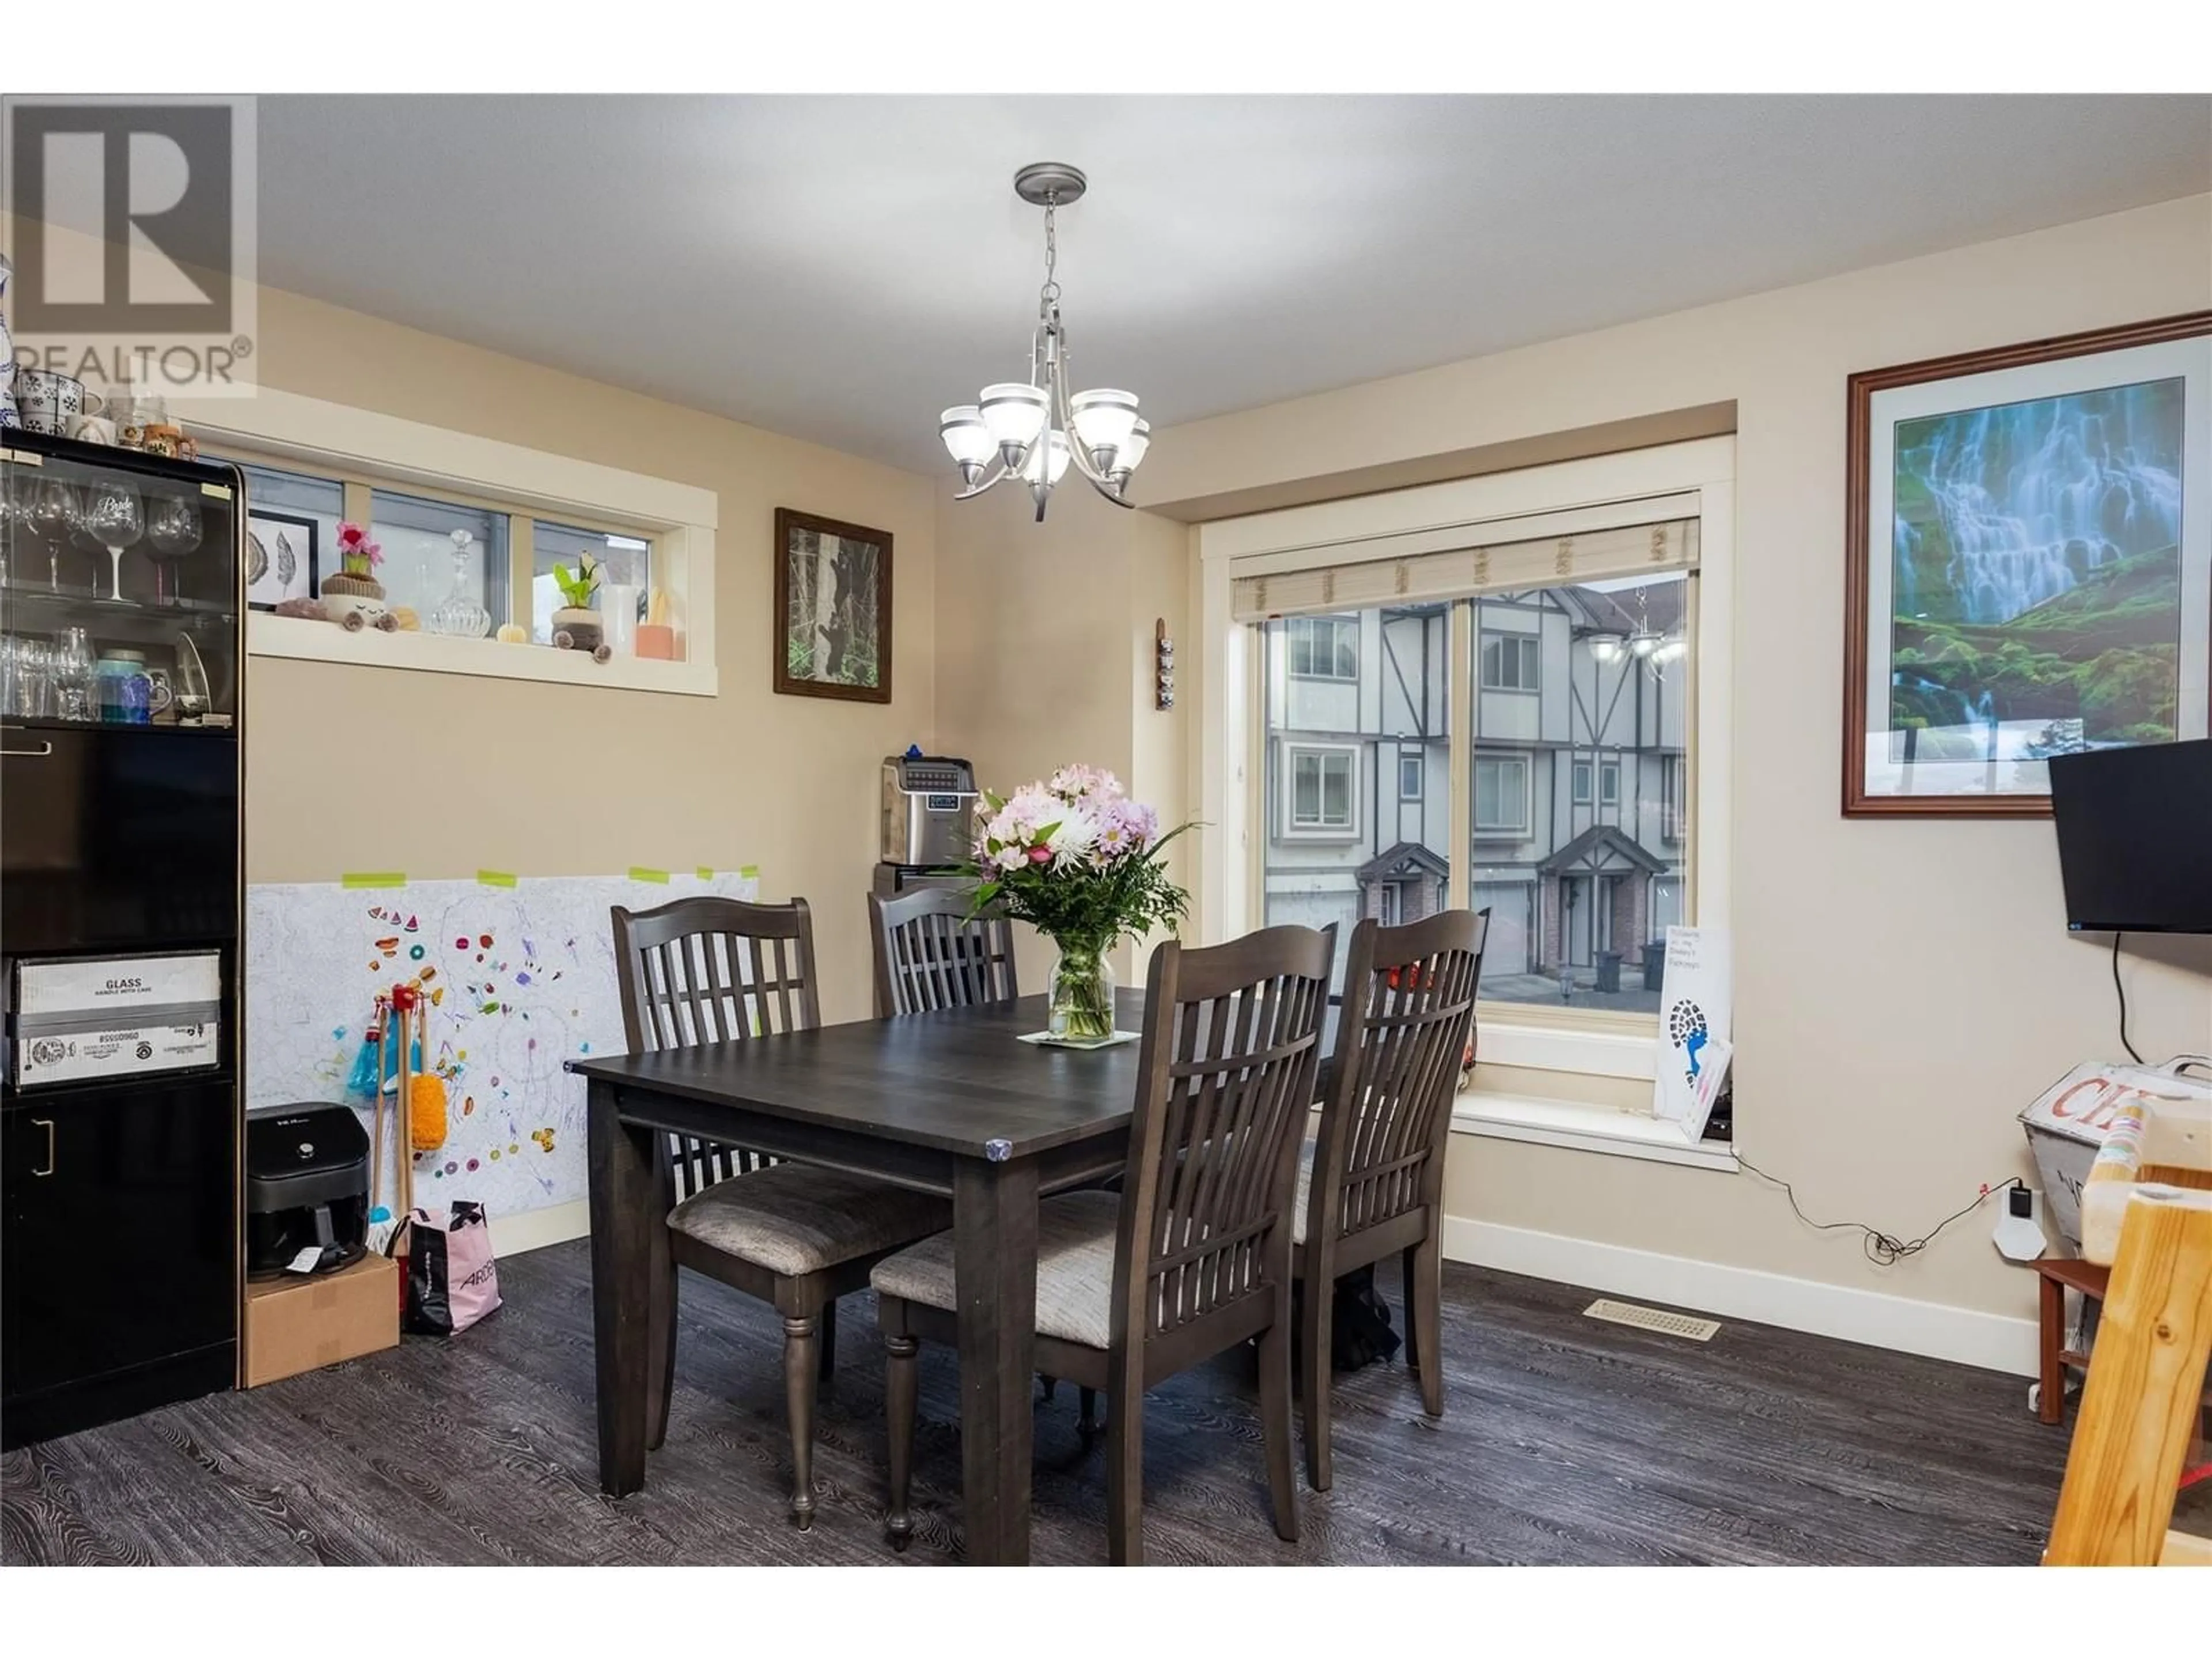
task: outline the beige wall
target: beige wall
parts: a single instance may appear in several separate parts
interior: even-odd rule
[[[1792,1182],[1818,1218],[1859,1218],[1909,1237],[1972,1198],[1978,1185],[2030,1169],[2015,1115],[2045,1085],[2080,1060],[2119,1053],[2104,941],[2067,938],[2048,823],[1845,821],[1838,815],[1844,380],[1852,370],[2212,306],[2212,198],[2199,197],[1163,431],[1146,461],[1142,495],[1170,513],[1181,503],[1717,404],[1735,404],[1738,434],[1735,852],[1738,1139],[1749,1158]],[[2020,1316],[2033,1310],[2032,1279],[1995,1255],[1987,1214],[1958,1224],[1925,1254],[1885,1271],[1865,1262],[1856,1236],[1803,1229],[1779,1192],[1754,1178],[1464,1136],[1455,1138],[1449,1188],[1453,1213],[1482,1220]],[[2188,939],[2125,957],[2133,1038],[2148,1056],[2212,1048],[2212,941]],[[1183,678],[1194,697],[1196,640]]]
[[[1151,667],[1155,618],[1164,616],[1178,638],[1188,608],[1188,534],[1184,526],[1109,504],[1072,472],[1054,495],[1045,526],[1037,526],[1028,495],[1008,485],[963,503],[949,483],[939,495],[938,708],[944,746],[974,761],[982,786],[1003,794],[1067,763],[1108,767],[1170,824],[1182,821],[1187,714],[1153,709]],[[1025,935],[1020,957],[1024,982],[1041,988],[1048,952]],[[1124,983],[1136,983],[1137,953],[1125,951],[1118,960]]]
[[[248,878],[263,882],[332,880],[345,870],[396,869],[422,878],[464,876],[484,866],[529,874],[613,873],[628,867],[759,866],[765,896],[805,896],[814,907],[825,1018],[861,1018],[870,1008],[865,899],[875,854],[879,759],[935,735],[935,506],[932,483],[920,477],[276,291],[261,294],[259,378],[264,385],[694,484],[719,496],[716,634],[721,694],[702,698],[253,658],[248,679]],[[772,514],[784,505],[888,530],[895,538],[895,700],[886,708],[775,696],[770,692]]]

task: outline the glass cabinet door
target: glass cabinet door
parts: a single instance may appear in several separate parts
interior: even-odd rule
[[[229,467],[176,462],[9,430],[0,443],[0,720],[10,724],[144,725],[221,729],[236,718],[240,647],[240,488]]]

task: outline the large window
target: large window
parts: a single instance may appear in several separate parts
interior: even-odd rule
[[[1288,623],[1289,672],[1294,678],[1357,682],[1359,672],[1359,623],[1357,617],[1296,617]]]
[[[1692,667],[1688,608],[1693,581],[1680,571],[1481,597],[1470,602],[1479,618],[1494,610],[1534,628],[1564,666],[1564,684],[1538,699],[1534,726],[1519,701],[1477,699],[1471,787],[1476,883],[1493,908],[1481,995],[1495,1000],[1617,1013],[1656,1013],[1659,994],[1655,946],[1680,915],[1686,813],[1668,809],[1669,787],[1678,791],[1688,738],[1686,688]],[[1491,756],[1486,744],[1545,744],[1527,757]],[[1656,641],[1647,652],[1627,647],[1638,634]]]

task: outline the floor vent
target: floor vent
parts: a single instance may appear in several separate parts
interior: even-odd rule
[[[1721,1328],[1720,1322],[1607,1299],[1600,1299],[1585,1309],[1585,1316],[1699,1341],[1709,1341]]]

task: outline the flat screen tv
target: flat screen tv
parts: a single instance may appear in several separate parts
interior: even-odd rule
[[[2212,739],[2089,751],[2055,757],[2049,763],[2053,811],[2070,931],[2212,933]]]

